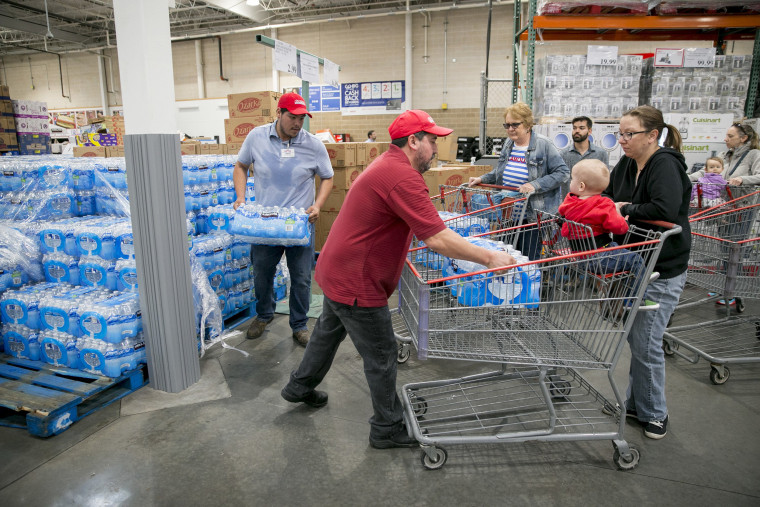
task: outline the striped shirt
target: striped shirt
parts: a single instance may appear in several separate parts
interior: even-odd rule
[[[520,146],[514,145],[509,155],[503,171],[503,185],[513,187],[519,187],[529,181],[529,175],[526,162],[526,153],[529,146]],[[522,202],[515,205],[513,211],[516,213],[522,213]]]

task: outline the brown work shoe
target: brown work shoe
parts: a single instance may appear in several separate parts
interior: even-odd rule
[[[302,329],[304,330],[294,331],[292,335],[295,342],[302,346],[306,346],[309,340],[310,334],[307,329]]]
[[[255,318],[249,327],[246,333],[246,339],[256,339],[260,337],[271,320],[267,321],[263,321],[257,318]]]

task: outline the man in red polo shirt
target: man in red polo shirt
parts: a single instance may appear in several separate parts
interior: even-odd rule
[[[328,372],[340,344],[348,333],[362,358],[374,412],[370,420],[370,445],[375,448],[411,447],[418,444],[408,433],[403,422],[402,405],[396,393],[397,349],[387,300],[396,288],[413,234],[435,252],[448,257],[472,261],[493,268],[514,264],[515,260],[507,253],[487,250],[473,245],[445,226],[431,201],[422,174],[428,170],[437,152],[436,138],[450,134],[453,130],[438,126],[425,111],[409,110],[397,117],[389,128],[392,143],[389,150],[380,156],[357,178],[348,194],[318,259],[315,278],[324,293],[323,311],[317,321],[301,363],[281,392],[285,400],[321,408],[329,399],[325,392],[315,390]]]

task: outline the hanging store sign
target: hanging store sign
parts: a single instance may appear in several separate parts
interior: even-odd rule
[[[300,54],[301,67],[301,79],[310,83],[319,83],[319,60],[316,56],[303,53]]]
[[[286,43],[279,40],[275,40],[274,57],[274,66],[276,70],[289,73],[294,75],[298,75],[297,52],[297,48],[294,46]]]
[[[384,81],[382,82],[347,83],[341,84],[341,110],[344,115],[375,114],[385,114],[399,112],[404,109],[405,97],[405,81]]]
[[[587,65],[603,65],[607,66],[612,65],[617,65],[618,59],[618,46],[611,46],[589,45],[587,55]]]
[[[339,87],[325,85],[323,86],[310,86],[309,89],[310,112],[337,112],[341,111],[340,104],[341,91]]]

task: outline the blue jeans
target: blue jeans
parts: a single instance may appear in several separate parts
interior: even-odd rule
[[[295,397],[302,397],[313,391],[322,381],[329,370],[341,343],[348,334],[363,359],[365,376],[368,383],[374,413],[369,420],[371,426],[370,435],[373,439],[384,439],[400,430],[403,419],[402,405],[396,391],[397,363],[398,346],[394,335],[391,317],[388,306],[380,307],[363,307],[342,304],[325,297],[322,312],[316,323],[298,369],[291,373],[290,380],[284,390]]]
[[[656,280],[648,285],[644,297],[658,303],[661,307],[655,311],[641,311],[637,313],[628,336],[628,341],[631,351],[631,360],[627,393],[626,409],[635,410],[640,422],[661,421],[668,415],[665,397],[665,359],[662,347],[663,335],[669,319],[675,309],[686,281],[686,272],[673,278]]]
[[[643,258],[638,254],[626,249],[605,251],[595,255],[588,261],[588,269],[593,272],[599,274],[608,274],[624,272],[629,272],[631,276],[626,277],[627,286],[615,296],[626,296],[630,295],[635,296],[637,293],[646,267]],[[612,247],[619,246],[615,241],[609,243],[608,247]]]
[[[314,259],[313,245],[288,247],[279,246],[251,245],[251,260],[254,271],[254,287],[257,300],[256,307],[257,318],[266,322],[273,318],[276,303],[273,289],[276,266],[285,252],[291,283],[289,303],[290,314],[289,319],[290,327],[294,332],[306,329],[308,320],[307,313],[309,309],[311,298],[311,275]]]

